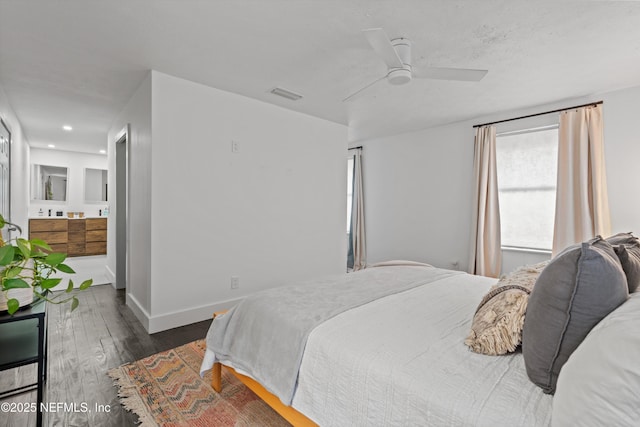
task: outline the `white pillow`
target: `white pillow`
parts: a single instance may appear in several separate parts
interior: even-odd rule
[[[640,415],[640,293],[633,293],[630,298],[596,325],[573,353],[561,369],[553,402],[552,423],[553,427],[574,426],[639,426]]]
[[[407,266],[428,267],[433,267],[432,265],[420,262],[413,261],[407,260],[390,260],[367,265],[367,268],[379,267],[392,266]]]

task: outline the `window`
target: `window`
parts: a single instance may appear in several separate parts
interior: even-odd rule
[[[354,162],[354,156],[349,157],[347,164],[347,234],[350,234],[351,222],[352,203],[353,187]]]
[[[502,247],[547,250],[552,249],[554,223],[557,167],[558,128],[555,126],[498,134],[496,140],[496,160],[499,197]]]

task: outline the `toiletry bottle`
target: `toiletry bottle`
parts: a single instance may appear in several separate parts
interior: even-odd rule
[[[50,208],[48,211],[48,216],[51,217],[52,215],[52,211]]]
[[[38,214],[39,216],[43,216],[43,212],[42,208],[40,208]]]
[[[109,206],[106,206],[103,211],[103,214],[106,218],[109,214]]]

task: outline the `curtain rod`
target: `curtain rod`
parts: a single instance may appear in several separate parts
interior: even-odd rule
[[[549,114],[553,113],[566,111],[568,110],[590,106],[594,106],[596,105],[603,104],[603,101],[596,101],[598,102],[593,102],[576,106],[559,109],[554,110],[540,113],[532,114],[519,117],[502,120],[475,125],[472,127],[474,128],[501,123],[513,121],[528,118]]]
[[[348,150],[361,149],[364,147],[362,146],[355,146],[357,147],[348,148]]]

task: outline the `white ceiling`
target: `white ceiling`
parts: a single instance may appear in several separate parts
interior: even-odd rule
[[[0,0],[0,82],[33,147],[44,147],[51,143],[62,149],[91,152],[106,147],[106,132],[150,68],[152,69],[350,126],[350,141],[403,132],[529,106],[631,86],[640,85],[640,3],[604,1],[456,1],[272,0],[162,1],[158,0],[62,1],[38,0],[22,1]],[[370,48],[360,30],[382,26],[390,37],[407,37],[413,41],[414,67],[433,66],[489,69],[487,76],[479,83],[417,79],[404,86],[392,86],[382,81],[351,102],[341,102],[346,96],[385,73],[385,65]],[[304,95],[304,99],[294,102],[267,93],[276,85]],[[72,133],[61,130],[64,123],[75,127]]]

